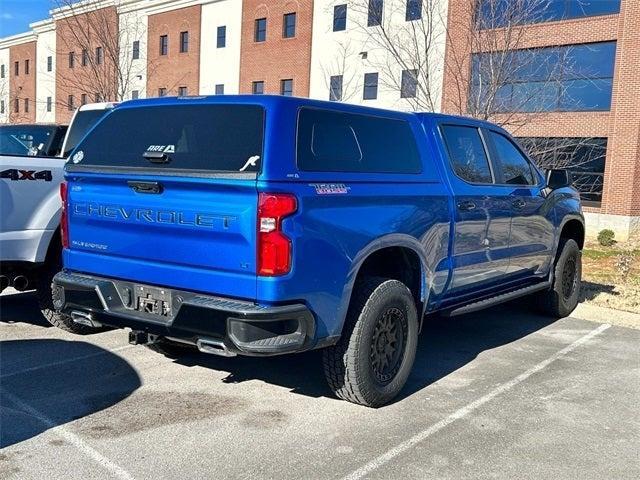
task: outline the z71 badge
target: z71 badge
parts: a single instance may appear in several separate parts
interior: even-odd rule
[[[40,180],[48,182],[51,182],[53,178],[51,170],[44,170],[40,171],[30,170],[8,169],[0,172],[0,178],[4,179],[8,179],[12,181],[28,180],[35,181]]]
[[[315,188],[316,194],[321,195],[325,195],[348,194],[350,189],[351,188],[343,184],[333,184],[335,183],[326,184],[311,184],[309,185]]]

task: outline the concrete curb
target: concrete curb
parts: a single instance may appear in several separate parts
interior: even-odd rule
[[[598,306],[592,305],[585,303],[580,303],[571,315],[571,317],[601,323],[607,323],[614,325],[638,329],[640,329],[640,314]]]

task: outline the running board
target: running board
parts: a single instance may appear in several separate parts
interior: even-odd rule
[[[443,312],[447,316],[451,317],[474,312],[528,295],[551,287],[551,282],[547,281],[541,283],[505,293],[476,302],[472,303]]]

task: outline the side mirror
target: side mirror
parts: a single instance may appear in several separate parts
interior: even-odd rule
[[[571,185],[571,176],[569,171],[560,169],[551,169],[546,172],[546,184],[549,189],[554,190],[561,188],[566,187]]]

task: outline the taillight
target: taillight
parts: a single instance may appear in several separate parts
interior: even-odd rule
[[[257,274],[263,276],[274,276],[283,275],[290,272],[292,252],[291,240],[282,232],[282,220],[297,211],[297,201],[294,195],[285,194],[260,193],[258,205],[258,263]]]
[[[63,181],[60,185],[60,195],[62,203],[61,214],[61,221],[60,225],[62,246],[64,249],[69,247],[68,216],[67,201],[68,200],[67,189],[67,183]]]

